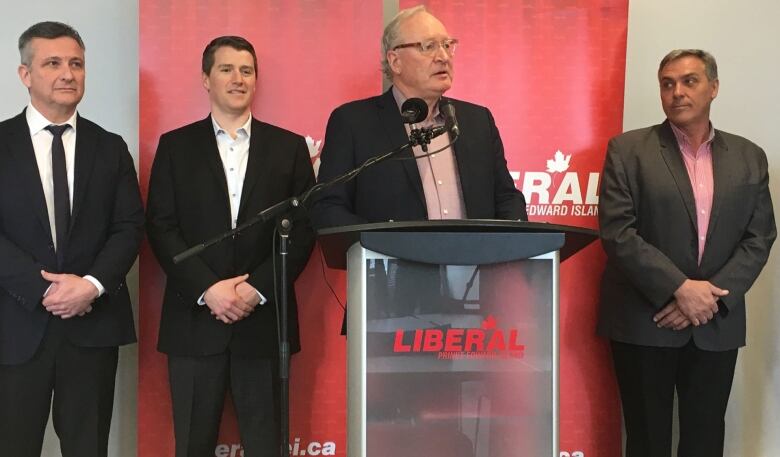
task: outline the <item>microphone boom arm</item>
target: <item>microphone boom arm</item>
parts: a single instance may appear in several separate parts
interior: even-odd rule
[[[347,182],[355,178],[367,168],[389,159],[405,150],[417,145],[429,144],[431,139],[449,131],[451,124],[444,127],[412,129],[409,142],[384,154],[369,158],[359,166],[326,182],[316,184],[299,197],[293,196],[265,209],[234,228],[204,242],[191,247],[173,256],[173,263],[177,264],[228,238],[236,236],[242,232],[258,223],[268,221],[288,210],[292,210],[305,205],[313,195],[334,185]],[[435,151],[421,156],[412,156],[413,160],[424,157],[441,151]],[[456,142],[460,134],[454,133],[453,138],[448,147]]]

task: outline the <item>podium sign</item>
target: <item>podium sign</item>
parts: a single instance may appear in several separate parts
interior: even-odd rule
[[[348,455],[365,457],[558,457],[558,292],[560,251],[564,245],[564,233],[547,227],[542,233],[530,223],[493,230],[477,226],[439,231],[429,223],[420,231],[374,230],[357,233],[347,252],[348,290]]]

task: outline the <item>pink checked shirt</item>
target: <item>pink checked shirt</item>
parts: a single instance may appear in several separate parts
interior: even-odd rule
[[[712,152],[711,147],[715,132],[711,125],[707,140],[695,152],[684,132],[671,123],[670,123],[682,155],[688,174],[694,195],[697,219],[698,249],[698,260],[700,264],[704,250],[713,201],[714,187]]]
[[[465,205],[463,199],[456,159],[452,148],[447,146],[450,142],[450,134],[444,134],[433,139],[427,150],[431,152],[444,148],[441,152],[430,156],[421,158],[416,160],[422,183],[427,209],[428,219],[462,219],[466,217]],[[433,114],[428,120],[419,125],[425,127],[444,125],[444,120],[436,104]],[[392,90],[399,110],[407,98],[397,88],[393,86]],[[425,155],[420,146],[414,146],[413,151],[415,156]],[[405,123],[407,135],[410,131],[410,127]]]

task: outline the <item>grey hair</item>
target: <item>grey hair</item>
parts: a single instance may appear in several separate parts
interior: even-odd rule
[[[382,37],[382,58],[381,65],[384,76],[390,81],[393,75],[387,60],[387,52],[397,45],[399,37],[400,27],[403,21],[419,13],[428,11],[424,5],[419,5],[414,7],[405,9],[398,12],[394,18],[388,23],[384,29]]]
[[[714,56],[706,51],[699,49],[677,49],[670,52],[661,60],[658,72],[660,73],[667,64],[678,59],[691,56],[699,59],[705,64],[705,74],[710,81],[714,81],[718,79],[718,75],[717,64]]]
[[[44,21],[33,25],[23,32],[18,41],[18,46],[22,65],[30,66],[32,59],[32,54],[31,43],[34,38],[53,39],[64,37],[69,37],[76,41],[82,51],[86,49],[78,32],[72,27],[64,23],[52,21]]]

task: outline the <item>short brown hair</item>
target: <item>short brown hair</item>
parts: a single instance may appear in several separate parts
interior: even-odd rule
[[[221,36],[212,40],[206,47],[203,52],[202,59],[202,70],[204,74],[208,75],[214,64],[216,51],[222,47],[230,47],[236,50],[249,52],[253,58],[255,74],[257,73],[258,67],[256,53],[251,43],[243,37],[237,36]]]

